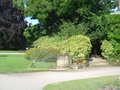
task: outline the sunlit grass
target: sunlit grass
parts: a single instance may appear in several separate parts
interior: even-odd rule
[[[31,68],[32,61],[30,61],[24,58],[24,55],[0,55],[0,70],[1,74],[3,72],[18,72],[33,71],[37,71],[41,70],[39,71],[43,70],[41,71],[48,70],[50,70],[48,69],[54,65],[56,64],[54,63],[40,62],[36,62],[34,66],[34,67]]]
[[[105,77],[95,78],[87,79],[79,80],[69,81],[57,83],[48,85],[43,89],[45,90],[99,90],[97,89],[105,86],[115,85],[115,84],[117,80],[117,76],[112,76],[110,77]],[[120,82],[119,83],[120,85]]]

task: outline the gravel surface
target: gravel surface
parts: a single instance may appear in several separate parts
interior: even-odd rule
[[[4,74],[0,74],[0,90],[42,90],[42,89],[45,85],[57,82],[65,81],[70,80],[82,79],[96,77],[105,76],[116,75],[120,75],[120,67],[101,67],[97,68],[92,68],[81,70],[65,72],[61,71],[62,72],[43,72],[27,73],[20,73],[16,74],[14,73]]]

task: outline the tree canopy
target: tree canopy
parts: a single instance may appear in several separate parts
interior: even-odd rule
[[[26,4],[25,11],[25,15],[28,16],[32,16],[32,18],[38,19],[40,23],[40,31],[45,31],[47,36],[48,35],[50,36],[57,35],[64,36],[68,35],[70,36],[78,34],[82,34],[86,35],[90,37],[93,44],[93,45],[100,46],[100,40],[106,38],[106,34],[109,27],[109,25],[104,15],[109,13],[110,12],[111,4],[111,0],[89,0],[91,1],[85,0],[21,0]],[[100,47],[99,48],[100,50]]]
[[[0,49],[25,49],[26,44],[25,46],[26,41],[25,37],[23,35],[24,28],[26,27],[26,23],[24,21],[24,12],[21,10],[19,10],[13,7],[13,3],[12,0],[0,0]]]

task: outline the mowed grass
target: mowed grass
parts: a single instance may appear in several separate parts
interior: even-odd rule
[[[24,52],[26,51],[14,50],[0,50],[0,53],[17,53]]]
[[[116,87],[116,81],[118,85],[119,83],[119,88],[120,86],[120,80],[118,84],[117,80],[117,76],[111,76],[109,77],[103,77],[97,78],[85,79],[79,80],[69,81],[63,82],[52,84],[50,84],[43,88],[45,89],[42,90],[99,90],[97,89],[105,86],[115,85]]]
[[[54,65],[56,64],[54,63],[40,62],[36,62],[34,66],[36,67],[31,68],[31,65],[32,61],[30,61],[24,58],[24,55],[0,55],[0,73],[15,72],[25,72],[36,71],[40,71],[49,70],[49,68],[53,66]]]

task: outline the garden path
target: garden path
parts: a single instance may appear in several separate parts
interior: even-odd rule
[[[97,68],[92,68],[82,69],[77,71],[73,71],[63,72],[65,71],[57,72],[51,72],[53,71],[46,72],[42,72],[26,73],[19,73],[15,74],[15,73],[4,74],[0,74],[0,90],[42,90],[45,85],[57,82],[65,81],[69,80],[82,79],[96,77],[106,76],[115,75],[120,75],[120,67],[95,67]]]

